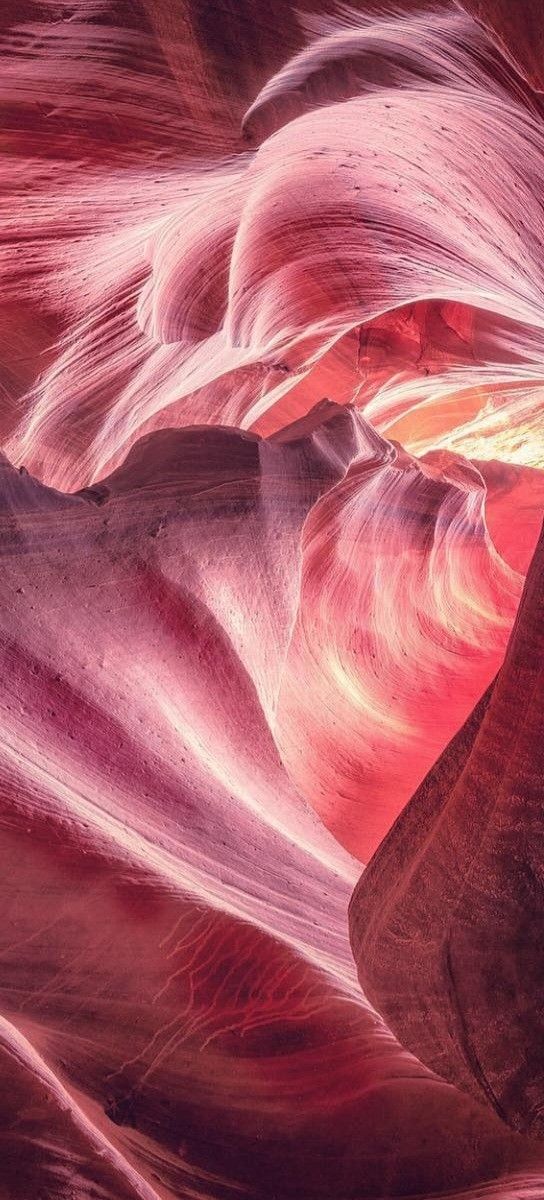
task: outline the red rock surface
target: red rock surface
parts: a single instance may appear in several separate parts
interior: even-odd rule
[[[505,55],[538,92],[544,90],[543,56],[544,52],[544,19],[541,5],[538,0],[516,0],[515,4],[507,0],[460,0],[464,9],[478,20],[491,35]]]
[[[544,1159],[482,1107],[438,1079],[402,1050],[359,994],[349,953],[345,912],[358,867],[329,837],[294,790],[273,742],[275,696],[296,609],[300,529],[309,509],[333,494],[351,459],[366,448],[369,435],[351,411],[329,409],[274,443],[220,428],[157,433],[137,445],[124,466],[101,484],[71,497],[47,488],[5,462],[2,469],[0,637],[3,676],[1,753],[3,922],[0,964],[6,1154],[2,1169],[7,1195],[49,1197],[218,1195],[238,1191],[258,1197],[436,1195],[476,1187],[493,1196],[530,1195]],[[385,450],[373,434],[376,472]]]
[[[351,939],[363,989],[405,1045],[440,1075],[473,1094],[513,1127],[539,1138],[543,1135],[543,1035],[541,999],[544,977],[544,954],[542,944],[542,807],[544,796],[544,534],[535,552],[503,666],[496,679],[407,806],[367,868],[350,903]]]
[[[544,134],[537,7],[434,0],[359,0],[351,6],[309,0],[5,0],[0,9],[0,883],[0,1200],[373,1200],[404,1196],[426,1200],[543,1200],[543,1144],[509,1128],[505,1118],[535,1135],[537,1092],[512,1087],[499,1113],[454,1052],[445,997],[413,999],[413,943],[394,944],[392,1033],[360,990],[348,938],[348,903],[361,870],[446,747],[496,678],[507,678],[503,660],[544,513],[544,218]],[[538,1081],[538,979],[508,977],[500,993],[466,937],[453,968],[462,1012],[478,1023],[482,1067],[499,1091],[522,1051]],[[506,952],[497,929],[532,853],[535,881],[540,868],[533,826],[520,818],[501,861],[511,892],[491,864],[477,913],[490,955]],[[369,898],[384,923],[418,841],[408,811],[388,889]],[[528,883],[515,942],[529,963],[541,914]],[[447,909],[446,873],[429,881],[428,944]],[[470,844],[489,799],[482,766],[481,801],[465,837]],[[523,770],[536,772],[539,759],[528,734]],[[461,845],[447,869],[468,870]],[[522,720],[539,720],[528,699]]]

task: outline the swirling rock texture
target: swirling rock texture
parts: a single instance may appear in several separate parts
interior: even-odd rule
[[[542,1105],[542,724],[544,447],[544,209],[543,13],[535,0],[363,0],[354,7],[306,0],[5,0],[0,13],[1,194],[0,405],[0,837],[2,917],[0,924],[0,1196],[9,1200],[227,1200],[376,1200],[380,1197],[539,1200],[544,1196]]]

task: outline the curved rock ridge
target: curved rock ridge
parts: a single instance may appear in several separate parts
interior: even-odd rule
[[[164,606],[163,590],[171,587],[173,608],[181,584],[186,605],[204,605],[228,651],[238,657],[261,706],[270,737],[294,785],[342,844],[362,861],[368,859],[407,799],[499,668],[521,592],[524,571],[544,505],[539,473],[496,464],[488,490],[479,469],[445,452],[421,462],[379,436],[355,409],[323,404],[280,435],[265,439],[228,429],[157,432],[140,441],[114,475],[81,494],[101,506],[111,497],[128,513],[131,493],[150,515],[150,542],[145,534],[141,578],[149,581],[149,604]],[[139,639],[157,645],[156,613],[146,623],[143,608],[138,619]],[[123,531],[123,545],[136,538],[129,560],[139,562],[140,521]],[[202,725],[222,726],[221,710],[203,700]],[[107,545],[116,530],[107,508],[97,522]],[[100,566],[92,539],[85,552],[107,579],[112,573],[109,565]],[[242,762],[247,757],[245,722],[241,721],[237,743]],[[184,528],[176,519],[183,496],[192,510]],[[172,534],[185,566],[173,565],[169,548]],[[486,503],[490,510],[496,545],[486,530]],[[112,645],[120,633],[111,627]]]
[[[6,5],[0,42],[6,129],[5,164],[9,176],[2,203],[2,404],[0,434],[8,455],[51,485],[75,491],[119,466],[134,441],[156,428],[208,423],[237,424],[269,434],[307,412],[321,395],[359,404],[379,430],[418,453],[439,448],[536,467],[544,463],[542,436],[543,220],[544,146],[541,99],[495,45],[499,22],[518,64],[520,44],[535,55],[530,0],[512,18],[501,4],[474,4],[480,23],[452,3],[372,3],[330,10],[317,0],[298,16],[288,0],[275,0],[267,19],[254,0],[215,6],[213,20],[189,0],[173,15],[164,0],[80,0],[65,11],[49,0]]]
[[[419,467],[378,436],[354,410],[325,405],[271,441],[225,427],[156,432],[137,444],[117,472],[76,496],[53,491],[3,460],[0,478],[0,648],[2,663],[0,778],[2,886],[0,1063],[6,1151],[1,1178],[9,1196],[48,1200],[250,1196],[317,1197],[466,1196],[532,1200],[544,1174],[544,1155],[475,1102],[429,1072],[402,1049],[359,993],[347,936],[346,909],[359,866],[326,832],[294,786],[275,745],[283,690],[300,606],[301,539],[316,537],[324,502],[363,504],[356,484],[395,470],[412,481],[409,530],[429,526],[417,503],[419,478],[447,504],[441,521],[458,526],[468,495],[477,509],[484,489],[475,469],[448,459],[447,472]],[[401,525],[387,559],[401,553]]]
[[[542,1200],[540,888],[542,542],[525,583],[544,516],[544,106],[541,56],[543,16],[535,0],[131,0],[4,0],[0,7],[0,1037],[0,1200]]]
[[[74,692],[121,715],[123,705],[153,739],[165,724],[172,748],[176,745],[180,686],[187,720],[192,714],[194,751],[204,756],[204,768],[224,777],[223,756],[241,787],[255,755],[263,762],[280,762],[299,792],[350,851],[365,860],[500,665],[521,591],[524,569],[544,502],[539,473],[496,464],[487,489],[479,469],[449,454],[419,462],[379,436],[356,410],[327,403],[276,437],[265,439],[228,428],[157,431],[138,443],[118,471],[74,497],[43,488],[31,476],[4,465],[4,495],[17,587],[6,572],[6,632],[14,613],[24,641],[30,711],[23,716],[28,736],[40,733],[85,764],[88,758],[69,735]],[[63,681],[74,654],[69,692],[54,704],[36,709],[43,682],[32,663],[46,660],[55,645],[64,654]],[[124,699],[110,689],[109,658],[131,677]],[[266,822],[280,819],[283,786],[272,805],[263,793],[257,812]],[[58,613],[73,602],[75,619],[59,631]],[[233,709],[229,672],[240,681],[240,701]],[[87,675],[87,646],[103,650]],[[486,527],[485,504],[492,514],[493,543]],[[196,653],[199,637],[205,637],[210,654]]]
[[[274,730],[282,760],[298,788],[340,842],[364,862],[371,856],[398,812],[499,669],[521,592],[523,577],[536,542],[544,510],[542,474],[500,464],[482,464],[482,470],[444,451],[419,460],[379,437],[358,417],[358,428],[367,434],[342,479],[321,497],[307,517],[302,534],[300,595],[279,691]]]
[[[434,1070],[493,1108],[504,1121],[536,1138],[543,1135],[542,993],[544,970],[541,930],[543,906],[542,861],[542,812],[544,780],[544,531],[531,564],[503,666],[492,684],[409,803],[369,865],[354,894],[350,907],[351,940],[364,991],[407,1047]]]

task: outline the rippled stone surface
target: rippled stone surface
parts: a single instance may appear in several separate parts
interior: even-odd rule
[[[482,867],[478,950],[462,935],[477,987],[451,954],[451,989],[413,998],[417,941],[395,941],[385,1010],[398,1041],[360,989],[348,938],[348,904],[359,874],[419,787],[440,772],[475,704],[507,674],[504,657],[543,517],[544,142],[538,5],[446,0],[359,0],[351,7],[320,0],[5,0],[0,7],[0,665],[0,1079],[2,1200],[229,1200],[375,1200],[379,1197],[542,1200],[543,1144],[507,1126],[538,1132],[536,968],[528,970],[541,915],[530,885],[516,936],[506,929],[529,857],[538,881],[537,818],[512,817],[501,869]],[[410,827],[385,891],[372,890],[373,864],[358,892],[385,927],[422,832],[409,807],[393,830]],[[453,882],[444,868],[428,897],[423,938],[432,950]],[[474,817],[447,869],[466,873],[489,793],[482,773]],[[359,969],[380,995],[378,939]],[[437,1048],[454,985],[459,1003],[447,1050]],[[524,967],[496,981],[494,953]],[[493,786],[509,729],[485,767]],[[527,731],[523,779],[540,762]],[[538,720],[528,698],[518,705],[524,722]],[[357,922],[357,937],[372,940],[373,924]],[[517,1084],[504,1082],[527,1050]]]

